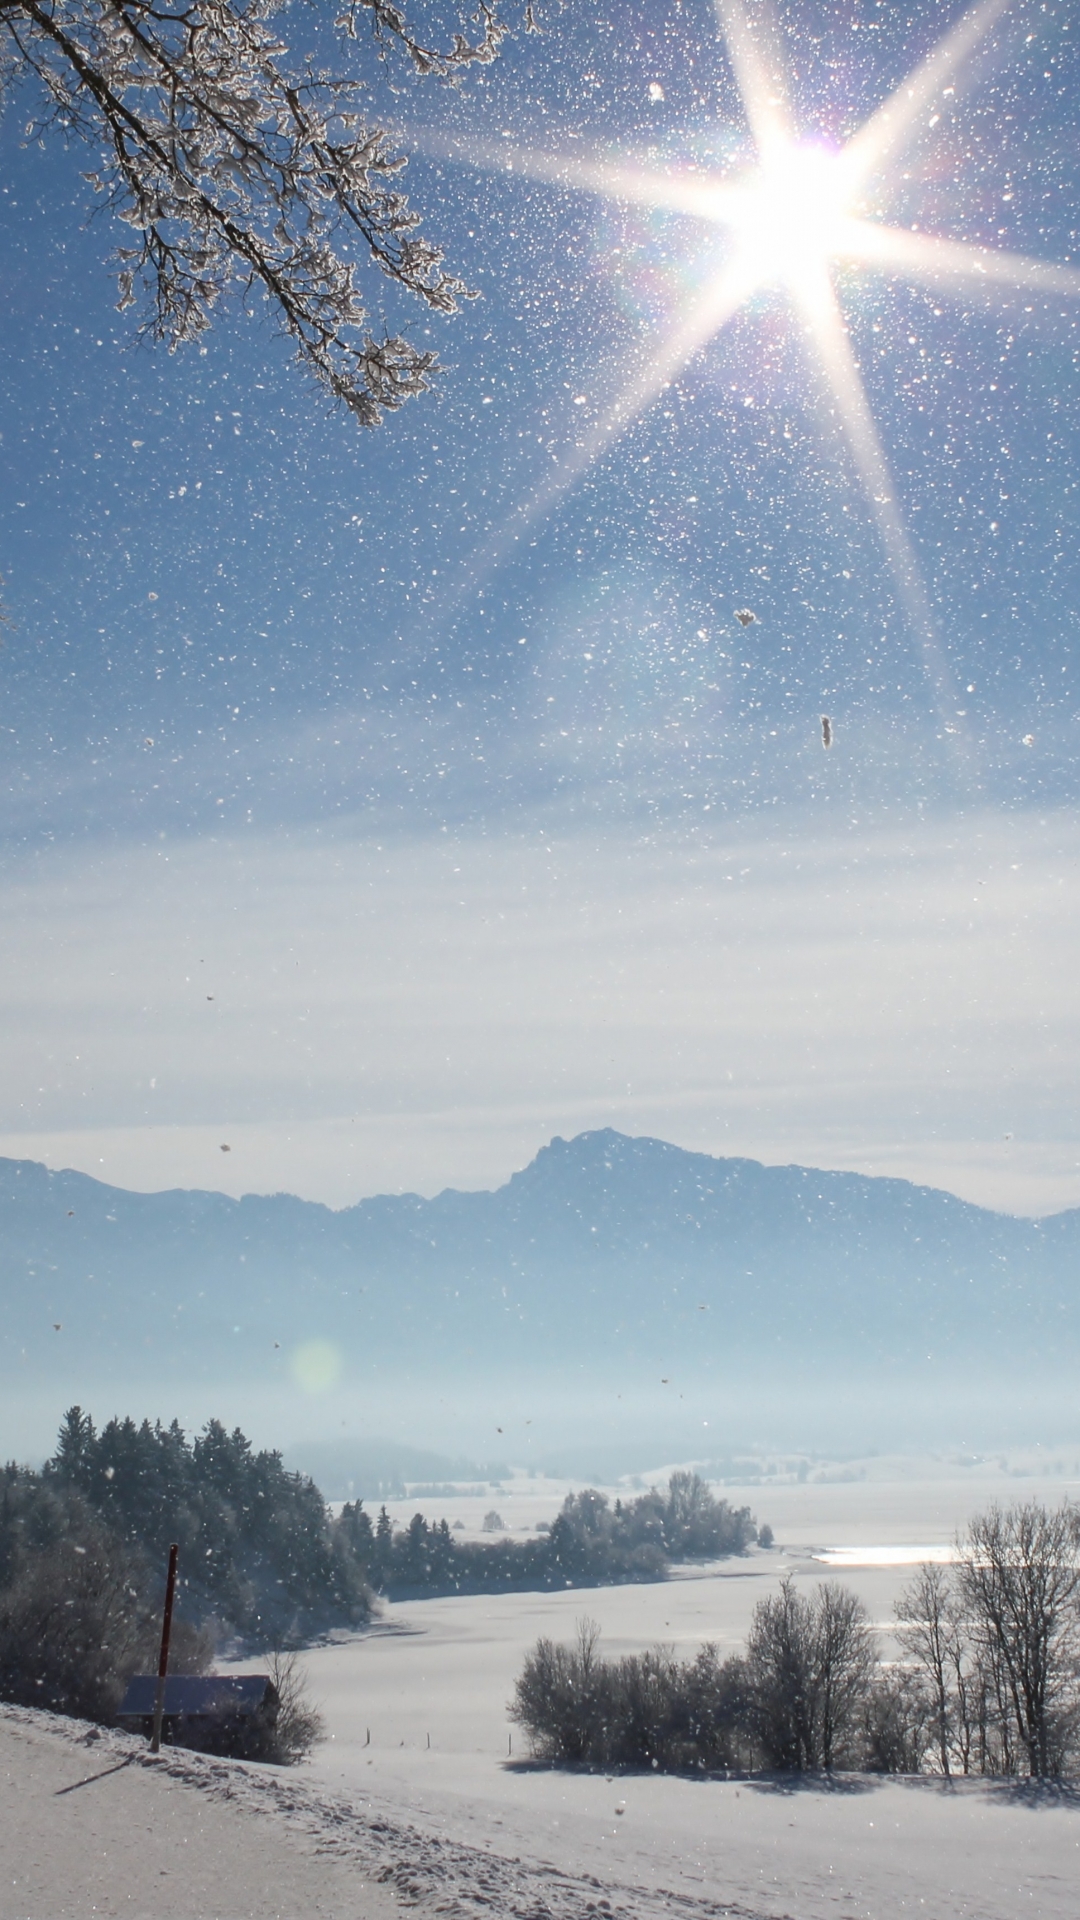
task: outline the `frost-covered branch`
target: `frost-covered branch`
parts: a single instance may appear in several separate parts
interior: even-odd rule
[[[443,266],[443,251],[424,237],[398,180],[406,161],[375,124],[360,84],[291,57],[274,24],[287,11],[280,0],[175,0],[0,0],[0,96],[22,77],[37,83],[40,127],[56,126],[95,145],[100,158],[86,177],[132,231],[132,243],[119,248],[121,308],[133,304],[139,287],[149,296],[143,330],[173,349],[206,330],[216,303],[231,289],[244,297],[262,288],[296,347],[297,356],[328,392],[367,426],[428,386],[436,356],[396,334],[373,337],[355,253],[437,312],[452,314],[469,289]],[[445,49],[426,45],[393,0],[352,0],[335,25],[351,41],[366,26],[382,51],[396,46],[419,74],[445,76],[494,58],[508,28],[487,0],[472,17],[473,35],[458,31]]]

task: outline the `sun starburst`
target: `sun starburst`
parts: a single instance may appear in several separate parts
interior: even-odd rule
[[[851,216],[851,183],[841,157],[817,146],[793,141],[784,143],[756,166],[743,186],[728,198],[721,218],[731,230],[740,254],[751,264],[756,285],[784,284],[801,300],[813,286],[823,264],[840,250],[845,227]]]
[[[832,150],[801,135],[790,106],[782,46],[763,18],[752,23],[741,0],[715,0],[720,27],[756,154],[750,167],[711,174],[575,153],[572,159],[520,148],[456,147],[457,157],[598,195],[613,202],[670,210],[725,229],[729,242],[724,259],[700,287],[686,295],[669,328],[657,337],[644,363],[577,444],[562,451],[557,468],[505,523],[482,558],[481,573],[502,561],[529,526],[553,507],[604,451],[763,287],[779,288],[789,301],[839,419],[901,598],[939,691],[944,692],[944,671],[934,638],[934,622],[834,282],[837,266],[880,272],[946,293],[979,287],[1080,297],[1080,273],[1067,266],[893,227],[863,211],[871,181],[881,197],[893,169],[939,99],[1009,6],[1011,0],[984,0],[961,18],[843,146]]]

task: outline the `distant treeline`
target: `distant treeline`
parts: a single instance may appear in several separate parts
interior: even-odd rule
[[[472,1592],[610,1584],[661,1579],[672,1561],[739,1555],[758,1537],[749,1508],[735,1509],[713,1496],[707,1484],[693,1472],[672,1473],[666,1491],[651,1490],[626,1503],[591,1489],[568,1496],[550,1529],[526,1540],[497,1539],[491,1542],[458,1542],[445,1520],[432,1526],[418,1513],[404,1529],[394,1529],[384,1506],[374,1524],[359,1502],[344,1505],[337,1527],[374,1589],[395,1598],[427,1592]]]
[[[950,1568],[926,1565],[896,1605],[896,1631],[902,1659],[882,1662],[868,1617],[855,1594],[832,1582],[806,1594],[790,1577],[757,1604],[744,1652],[724,1658],[708,1643],[688,1662],[662,1647],[611,1662],[598,1656],[596,1626],[584,1620],[573,1646],[539,1640],[517,1681],[513,1717],[527,1729],[537,1755],[555,1764],[676,1771],[769,1770],[796,1772],[841,1769],[883,1772],[1052,1777],[1080,1772],[1080,1509],[1067,1502],[1054,1512],[1031,1503],[973,1519]]]
[[[519,1541],[458,1542],[445,1523],[432,1527],[418,1514],[405,1529],[394,1530],[384,1507],[374,1524],[358,1501],[334,1516],[311,1478],[286,1470],[277,1451],[256,1451],[242,1433],[213,1420],[192,1440],[177,1426],[115,1418],[99,1430],[77,1406],[64,1417],[55,1452],[40,1472],[10,1464],[0,1472],[0,1697],[106,1719],[114,1712],[127,1675],[155,1662],[163,1572],[170,1542],[178,1542],[180,1573],[173,1670],[198,1671],[224,1641],[252,1649],[297,1646],[332,1628],[360,1628],[371,1619],[377,1591],[393,1596],[591,1584],[661,1578],[670,1559],[740,1553],[756,1535],[749,1511],[731,1509],[693,1474],[674,1474],[666,1493],[651,1492],[625,1505],[592,1491],[570,1496],[548,1532]]]

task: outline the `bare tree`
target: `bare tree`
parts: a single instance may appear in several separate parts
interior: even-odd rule
[[[960,1548],[958,1571],[960,1590],[982,1648],[988,1681],[996,1694],[1006,1747],[1013,1729],[1031,1775],[1042,1779],[1060,1771],[1076,1708],[1076,1680],[1080,1657],[1080,1514],[1067,1501],[1054,1511],[1029,1502],[1003,1510],[995,1506],[971,1522]]]
[[[1011,1777],[1019,1771],[1016,1730],[1006,1671],[999,1644],[994,1637],[979,1632],[976,1622],[972,1624],[969,1700],[971,1747],[979,1772],[985,1775]]]
[[[797,1593],[789,1576],[782,1581],[779,1594],[760,1600],[754,1610],[745,1652],[750,1722],[768,1765],[797,1772],[816,1766],[818,1751],[814,1678],[814,1622],[811,1601]]]
[[[868,1688],[863,1705],[863,1765],[871,1772],[914,1774],[922,1771],[932,1710],[930,1694],[922,1672],[903,1666],[895,1665],[881,1670]]]
[[[267,1757],[281,1764],[295,1764],[306,1756],[314,1744],[323,1737],[324,1723],[320,1712],[309,1700],[305,1676],[296,1653],[276,1650],[270,1656],[270,1679],[278,1698],[278,1711],[272,1734],[271,1747]]]
[[[858,1744],[860,1722],[875,1666],[868,1619],[859,1600],[847,1589],[823,1584],[811,1599],[798,1594],[788,1577],[777,1595],[761,1600],[754,1610],[745,1656],[750,1721],[769,1765],[797,1771],[820,1767],[830,1769],[852,1757]]]
[[[158,1619],[139,1586],[142,1570],[116,1538],[86,1518],[66,1535],[36,1553],[24,1554],[12,1580],[0,1593],[0,1698],[108,1722],[117,1708],[127,1676],[152,1658]]]
[[[424,237],[398,181],[405,162],[372,118],[362,85],[289,54],[277,23],[297,24],[304,15],[276,0],[0,0],[0,100],[22,79],[34,85],[33,133],[55,128],[87,141],[99,156],[87,178],[132,231],[133,243],[119,249],[121,308],[133,303],[137,283],[149,294],[144,331],[174,348],[205,331],[214,306],[228,290],[264,293],[310,374],[368,427],[429,385],[437,357],[396,333],[377,338],[366,328],[367,304],[358,284],[354,251],[437,313],[453,313],[467,288],[442,266],[443,252]],[[508,29],[491,0],[476,0],[473,36],[458,32],[443,50],[425,43],[395,0],[342,0],[338,34],[355,42],[365,30],[380,51],[398,48],[419,75],[451,75],[494,58]]]
[[[966,1671],[963,1625],[957,1611],[955,1595],[948,1576],[940,1565],[926,1564],[897,1602],[895,1610],[899,1628],[897,1638],[902,1648],[914,1659],[928,1687],[934,1738],[941,1772],[950,1778],[957,1717],[956,1681]]]
[[[527,1729],[539,1754],[559,1762],[578,1762],[591,1757],[597,1731],[604,1718],[602,1698],[609,1677],[597,1650],[601,1630],[595,1621],[583,1616],[577,1623],[575,1644],[569,1648],[542,1637],[528,1656],[516,1684],[509,1716]]]
[[[536,1754],[557,1764],[585,1764],[694,1772],[739,1764],[745,1759],[743,1661],[736,1659],[721,1660],[715,1647],[707,1643],[690,1663],[679,1663],[670,1647],[659,1646],[610,1662],[597,1655],[598,1630],[592,1621],[579,1621],[576,1642],[571,1647],[541,1640],[527,1657],[510,1708],[511,1717],[526,1729]]]
[[[865,1608],[852,1591],[832,1584],[819,1587],[814,1613],[814,1675],[821,1765],[828,1770],[844,1758],[865,1699],[869,1691],[876,1663]]]

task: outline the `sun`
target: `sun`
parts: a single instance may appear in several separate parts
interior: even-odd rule
[[[736,80],[755,158],[740,169],[703,170],[634,158],[476,146],[446,148],[467,163],[506,170],[599,196],[612,203],[666,209],[727,231],[728,243],[720,266],[701,284],[693,285],[635,373],[587,433],[561,452],[557,467],[505,523],[470,573],[473,586],[503,560],[535,521],[553,507],[599,457],[763,289],[774,289],[787,300],[844,436],[904,608],[939,696],[945,697],[948,681],[933,617],[836,288],[836,268],[886,274],[947,296],[1000,287],[1011,295],[1036,291],[1080,300],[1080,273],[1074,268],[890,225],[864,212],[869,196],[880,206],[915,134],[935,124],[938,105],[955,92],[954,82],[1012,1],[982,0],[962,16],[840,149],[830,149],[800,133],[788,96],[782,48],[744,10],[743,0],[715,0],[721,36]]]
[[[812,295],[822,270],[838,251],[851,213],[852,185],[841,156],[813,144],[785,141],[724,201],[723,221],[760,285],[785,285],[796,298]]]

